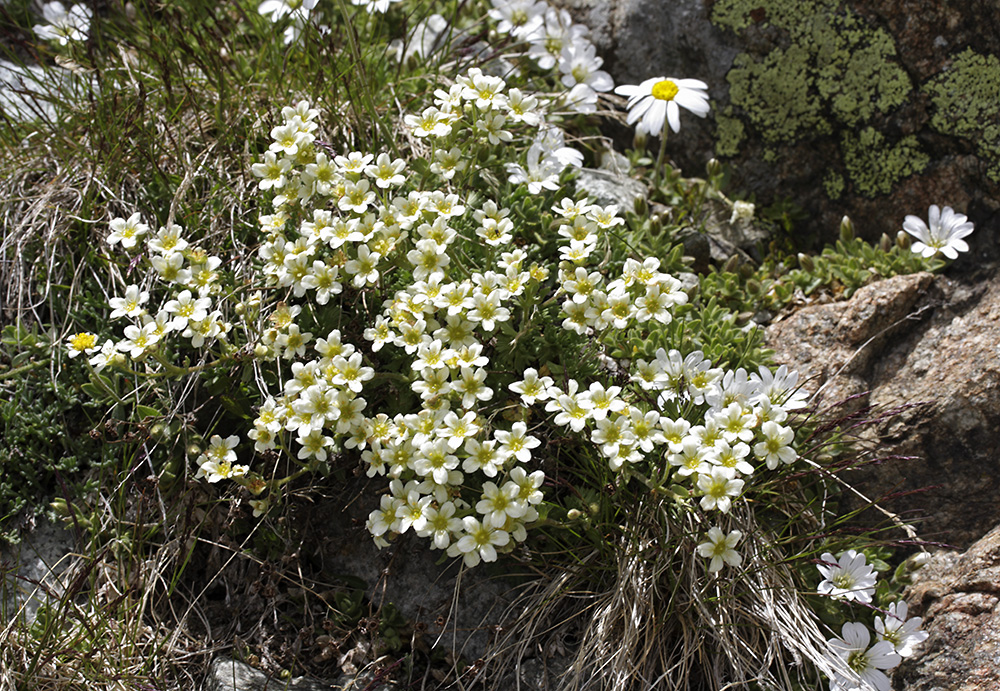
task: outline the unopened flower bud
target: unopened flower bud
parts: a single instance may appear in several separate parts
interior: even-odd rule
[[[645,217],[648,212],[648,204],[645,198],[641,195],[635,197],[633,203],[633,209],[635,214],[641,218]]]
[[[879,244],[881,251],[888,253],[893,248],[894,244],[891,238],[887,234],[883,233],[880,239]]]
[[[567,518],[570,520],[578,520],[582,518],[583,514],[579,509],[570,509],[567,513]]]
[[[910,235],[905,232],[901,230],[902,231],[898,231],[896,238],[896,244],[900,249],[905,250],[909,250],[911,247],[911,240]]]
[[[255,357],[259,359],[263,359],[267,358],[270,349],[265,345],[259,344],[254,347],[254,353]]]
[[[150,429],[150,434],[155,440],[162,441],[168,440],[169,426],[162,422],[157,422]]]
[[[722,171],[722,164],[717,159],[713,158],[707,162],[706,166],[706,170],[707,174],[710,178],[715,177],[721,175]]]
[[[811,256],[800,252],[797,256],[799,263],[800,267],[805,271],[811,273],[815,270],[815,264]]]
[[[855,238],[855,232],[854,225],[851,219],[846,215],[841,219],[840,230],[840,237],[842,241],[847,242]]]
[[[929,552],[920,552],[910,557],[907,561],[909,571],[915,571],[925,566],[930,561],[931,555]]]

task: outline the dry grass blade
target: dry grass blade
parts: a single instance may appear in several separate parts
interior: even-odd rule
[[[651,505],[633,512],[619,539],[617,561],[600,592],[588,591],[586,585],[599,576],[597,553],[575,572],[559,571],[529,585],[508,610],[513,621],[490,660],[495,689],[522,685],[519,669],[533,657],[563,672],[548,688],[578,691],[589,689],[647,689],[723,691],[754,688],[784,690],[815,681],[813,668],[829,676],[848,671],[828,656],[827,638],[816,615],[802,595],[802,587],[765,530],[757,525],[750,506],[735,507],[730,522],[746,536],[738,547],[744,561],[738,569],[727,567],[714,577],[706,572],[706,561],[696,554],[697,537],[707,528],[696,514],[659,507],[661,523],[649,521]],[[576,632],[577,645],[565,643]]]

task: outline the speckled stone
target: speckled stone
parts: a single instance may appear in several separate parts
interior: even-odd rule
[[[219,656],[212,662],[202,687],[203,691],[387,691],[393,691],[399,687],[394,684],[381,683],[369,672],[357,676],[343,675],[333,682],[302,677],[283,679],[267,675],[243,662]]]
[[[982,691],[1000,688],[1000,527],[996,527],[961,556],[953,552],[940,552],[934,555],[928,565],[915,573],[914,583],[906,594],[912,616],[923,616],[922,628],[930,634],[912,657],[905,660],[895,672],[892,687],[897,691]]]
[[[824,406],[855,396],[843,413],[871,404],[878,411],[895,411],[878,424],[864,430],[863,437],[877,445],[881,456],[907,457],[853,471],[850,478],[871,497],[895,494],[881,504],[907,518],[919,518],[920,537],[962,547],[970,545],[994,526],[1000,515],[1000,334],[1000,278],[994,269],[992,278],[964,283],[947,277],[919,274],[884,280],[860,290],[848,301],[804,307],[766,328],[766,343],[776,351],[776,360],[800,372],[806,392],[818,392]]]
[[[56,597],[63,589],[62,574],[68,566],[68,558],[76,544],[74,533],[60,524],[41,522],[36,528],[24,534],[20,544],[0,550],[0,558],[4,563],[4,623],[16,617],[23,617],[26,622],[33,621],[40,606],[47,601],[46,590]]]

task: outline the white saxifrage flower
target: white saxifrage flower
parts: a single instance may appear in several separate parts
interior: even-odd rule
[[[67,339],[67,353],[70,358],[74,358],[81,353],[91,354],[99,348],[96,335],[88,332],[79,332]]]
[[[711,558],[708,572],[713,573],[720,571],[725,563],[736,568],[742,563],[742,557],[735,551],[735,546],[743,536],[742,532],[738,530],[729,531],[728,535],[723,533],[719,527],[712,527],[708,532],[706,542],[699,544],[697,548],[699,555],[705,558]]]
[[[676,134],[680,128],[680,106],[700,117],[704,118],[710,110],[706,83],[695,79],[679,79],[656,77],[644,81],[638,85],[623,85],[616,88],[615,93],[629,98],[627,124],[638,123],[636,131],[654,135],[661,133],[665,119]]]
[[[925,223],[921,218],[911,215],[907,215],[903,224],[903,229],[918,240],[912,246],[912,251],[928,258],[940,253],[951,259],[957,258],[959,252],[969,251],[968,245],[963,239],[974,231],[974,225],[965,215],[956,213],[951,207],[945,206],[942,210],[936,205],[930,205],[928,223]]]
[[[791,446],[794,436],[794,432],[791,427],[784,427],[772,421],[763,422],[760,432],[764,439],[753,446],[754,453],[759,459],[764,460],[769,469],[774,470],[782,463],[790,464],[797,459],[798,455]]]
[[[118,218],[113,219],[109,224],[111,231],[106,240],[109,246],[120,242],[123,248],[130,249],[136,246],[137,241],[148,231],[148,225],[141,222],[141,218],[139,213],[134,213],[128,219]]]
[[[822,563],[816,566],[825,579],[817,587],[818,592],[839,599],[852,600],[862,603],[870,603],[875,592],[876,575],[871,565],[867,564],[864,555],[853,550],[846,550],[837,561],[831,553],[821,554]]]

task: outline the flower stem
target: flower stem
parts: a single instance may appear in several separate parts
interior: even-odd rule
[[[48,363],[44,360],[37,360],[4,372],[0,373],[0,381],[13,378],[19,376],[24,373],[37,368]]]
[[[655,190],[659,190],[665,155],[666,145],[668,134],[668,129],[669,125],[667,119],[664,119],[661,135],[660,147],[655,166],[654,177],[654,186]]]

